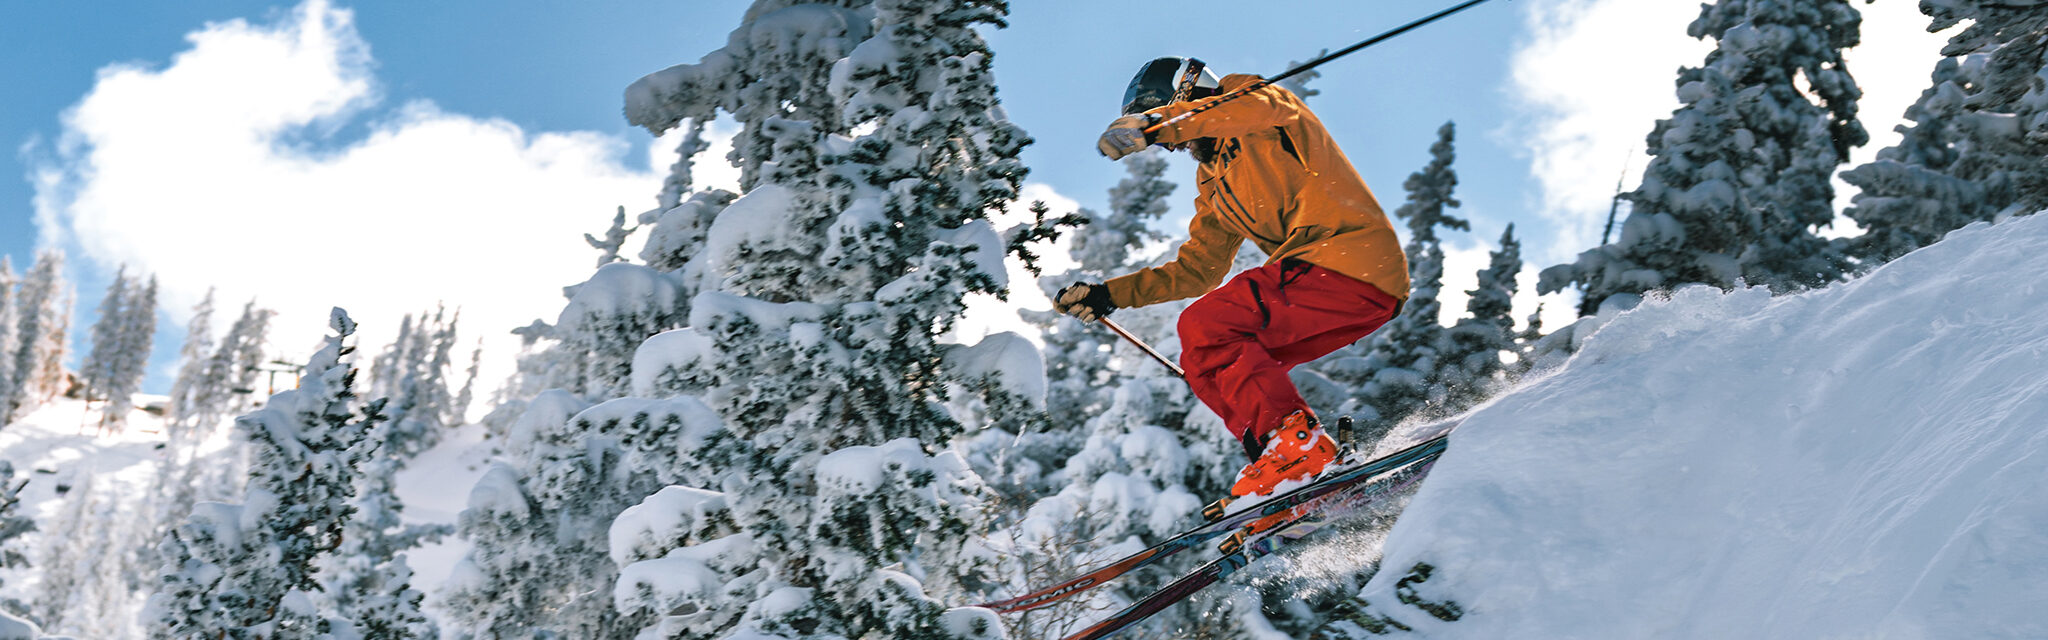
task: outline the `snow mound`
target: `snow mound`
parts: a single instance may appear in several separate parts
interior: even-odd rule
[[[2040,283],[2048,272],[2048,215],[1994,225],[1976,224],[1855,281],[1802,295],[1772,298],[1763,290],[1686,289],[1619,315],[1590,337],[1567,366],[1471,414],[1386,541],[1383,569],[1362,593],[1374,610],[1433,638],[1569,637],[1746,638],[2048,638],[2048,494],[2039,485],[2048,475],[2048,299]]]

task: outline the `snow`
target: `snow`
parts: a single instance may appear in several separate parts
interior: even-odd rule
[[[822,457],[817,464],[815,476],[821,488],[819,493],[822,498],[830,493],[861,494],[873,492],[885,484],[888,469],[900,469],[907,473],[932,467],[932,458],[925,454],[920,443],[915,438],[900,438],[877,446],[851,446],[834,451]]]
[[[721,569],[733,569],[733,564],[747,561],[754,556],[751,537],[744,534],[734,534],[699,544],[673,549],[663,557],[623,564],[613,595],[619,609],[628,612],[642,609],[687,618],[692,614],[707,612],[707,606],[718,601],[718,593],[726,583],[719,575]]]
[[[1611,316],[1564,367],[1471,413],[1386,540],[1383,570],[1362,592],[1374,607],[1430,638],[1567,637],[1758,637],[2047,638],[2048,496],[2038,485],[2048,474],[2048,416],[2048,296],[2039,281],[2048,271],[2048,218],[2036,216],[1993,225],[1976,224],[1856,280],[1816,292],[1773,298],[1761,289],[1689,288]],[[1466,615],[1449,623],[1402,604],[1399,583],[1418,562],[1435,566],[1432,578],[1406,586],[1409,597],[1459,603]]]
[[[396,492],[405,509],[403,521],[407,524],[455,523],[461,510],[475,503],[474,489],[468,495],[456,488],[474,487],[488,470],[485,458],[488,451],[481,428],[468,426],[447,431],[435,447],[422,452],[396,475]],[[425,544],[400,554],[403,560],[412,570],[411,586],[425,594],[425,604],[431,607],[439,602],[441,586],[470,547],[467,541],[451,534],[438,542]],[[523,501],[516,509],[520,517],[526,516]]]
[[[604,265],[586,282],[575,287],[573,296],[561,313],[556,324],[557,335],[571,335],[585,331],[583,324],[621,316],[659,316],[678,308],[682,300],[683,289],[676,277],[641,265],[620,262]]]
[[[609,534],[609,551],[614,562],[622,566],[649,556],[648,550],[671,547],[686,539],[708,519],[708,515],[725,510],[725,499],[722,493],[681,486],[669,486],[622,512],[612,523]]]
[[[738,80],[741,74],[735,73],[738,59],[755,54],[782,56],[785,64],[827,63],[845,56],[853,44],[868,38],[870,18],[857,11],[814,4],[803,4],[776,10],[756,16],[731,33],[725,47],[705,55],[698,63],[676,65],[637,80],[625,90],[625,113],[629,122],[658,134],[676,125],[682,119],[708,114],[721,84]]]
[[[1043,357],[1036,346],[1021,335],[1009,331],[987,336],[971,347],[953,347],[946,359],[964,378],[973,379],[992,374],[996,375],[1003,388],[1031,402],[1034,407],[1045,407],[1047,385]]]
[[[804,302],[775,303],[719,291],[706,291],[695,296],[691,302],[690,326],[699,328],[716,326],[737,318],[743,318],[765,329],[772,330],[784,328],[796,322],[814,322],[823,315],[824,309],[820,305]]]
[[[709,228],[702,250],[706,259],[705,273],[715,278],[725,274],[754,253],[782,248],[787,240],[802,236],[791,231],[797,223],[798,212],[794,191],[780,185],[764,184],[735,200],[720,212]]]
[[[714,343],[709,337],[687,328],[663,332],[647,339],[637,349],[632,361],[632,389],[635,396],[652,397],[663,395],[660,390],[662,378],[677,371],[685,371],[700,363],[709,362],[708,358],[713,355]]]
[[[1006,251],[1003,237],[988,220],[973,220],[956,229],[942,230],[936,234],[935,241],[944,243],[974,248],[967,256],[972,264],[994,279],[996,286],[1000,288],[1008,288],[1008,271],[1004,262]]]
[[[0,640],[38,640],[44,637],[37,626],[27,621],[15,617],[4,612],[0,612]]]

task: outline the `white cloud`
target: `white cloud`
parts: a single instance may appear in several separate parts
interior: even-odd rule
[[[1551,0],[1528,4],[1526,18],[1531,40],[1514,52],[1512,61],[1513,91],[1528,107],[1533,119],[1526,140],[1534,174],[1544,191],[1540,214],[1555,224],[1559,235],[1549,243],[1530,241],[1527,257],[1538,265],[1559,262],[1596,243],[1625,162],[1633,185],[1643,168],[1642,143],[1655,121],[1678,107],[1671,84],[1680,65],[1697,65],[1711,48],[1684,35],[1687,23],[1699,13],[1697,3],[1630,0]]]
[[[392,334],[400,315],[444,302],[462,308],[465,334],[495,339],[537,317],[552,321],[561,306],[560,288],[588,276],[596,253],[581,241],[583,232],[601,233],[619,204],[632,216],[651,206],[676,140],[655,146],[649,168],[625,166],[629,142],[593,132],[529,133],[510,123],[446,112],[427,102],[413,102],[373,120],[367,110],[378,102],[369,48],[353,28],[351,12],[310,0],[276,24],[216,23],[188,35],[189,47],[161,69],[122,64],[103,69],[93,90],[64,116],[65,136],[38,174],[37,218],[46,243],[67,247],[104,270],[122,262],[160,276],[165,306],[179,320],[209,286],[219,286],[221,314],[232,315],[247,298],[281,313],[273,328],[273,347],[297,359],[311,350],[331,306],[345,307],[364,324],[366,346]],[[335,141],[334,133],[359,122],[368,130],[359,140]],[[725,179],[719,168],[700,168],[707,182]]]
[[[1597,243],[1626,157],[1626,188],[1634,188],[1646,163],[1642,144],[1656,122],[1678,106],[1672,85],[1678,67],[1700,65],[1711,44],[1685,36],[1686,25],[1699,14],[1699,3],[1632,0],[1544,0],[1527,5],[1528,40],[1514,52],[1512,90],[1532,113],[1525,138],[1534,173],[1542,187],[1541,215],[1557,225],[1559,234],[1547,243],[1532,242],[1528,257],[1536,265],[1560,262]],[[1852,156],[1852,167],[1898,139],[1891,128],[1905,108],[1927,84],[1941,38],[1924,33],[1926,21],[1910,3],[1857,4],[1864,15],[1863,44],[1847,53],[1848,65],[1866,94],[1859,105],[1873,142]]]

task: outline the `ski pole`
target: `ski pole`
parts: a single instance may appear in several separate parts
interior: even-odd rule
[[[1147,135],[1153,134],[1165,127],[1179,123],[1251,92],[1306,71],[1327,62],[1394,37],[1486,1],[1482,0],[1467,0],[1459,4],[1347,47],[1343,49],[1308,62],[1270,78],[1263,78],[1245,86],[1219,96],[1215,100],[1198,106],[1186,112],[1145,129]]]
[[[1167,368],[1177,377],[1185,378],[1184,370],[1159,353],[1147,344],[1127,331],[1117,323],[1105,317],[1099,317],[1098,321],[1154,359]]]

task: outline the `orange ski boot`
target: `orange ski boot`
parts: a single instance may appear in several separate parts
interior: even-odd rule
[[[1297,411],[1283,419],[1281,427],[1274,432],[1262,455],[1244,468],[1232,490],[1233,497],[1262,496],[1270,493],[1283,482],[1309,478],[1319,473],[1336,459],[1338,451],[1337,443],[1324,432],[1313,415],[1305,411]]]

